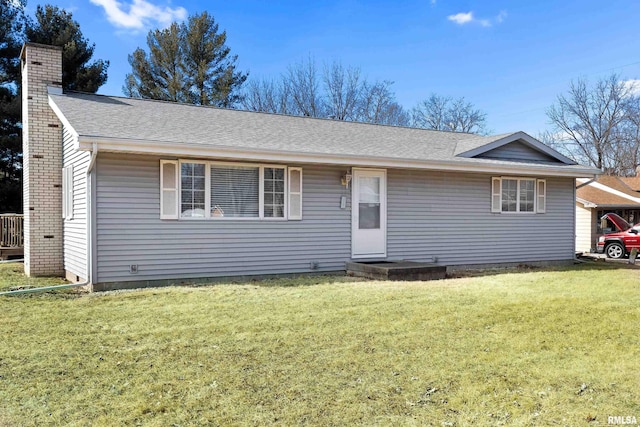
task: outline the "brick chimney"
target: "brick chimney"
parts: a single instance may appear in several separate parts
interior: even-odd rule
[[[30,276],[64,276],[63,257],[62,180],[62,125],[49,106],[48,91],[62,92],[62,49],[58,47],[29,43],[25,43],[21,52],[22,82],[23,170],[24,223],[24,263],[25,273]]]

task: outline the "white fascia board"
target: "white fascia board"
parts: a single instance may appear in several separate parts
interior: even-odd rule
[[[596,208],[598,205],[594,203],[581,198],[576,197],[576,201],[579,203],[580,203],[586,208]]]
[[[517,132],[482,146],[459,154],[459,156],[469,158],[474,157],[518,140],[524,141],[528,145],[537,150],[557,160],[570,165],[575,165],[576,162],[547,146],[524,132]]]
[[[366,156],[351,156],[324,154],[277,151],[263,151],[197,144],[181,143],[180,144],[165,142],[81,136],[79,149],[91,151],[94,143],[99,143],[101,152],[115,152],[164,156],[178,157],[191,157],[264,162],[297,163],[327,164],[334,165],[391,168],[468,172],[512,175],[549,176],[577,178],[594,176],[594,168],[579,168],[566,169],[562,167],[532,164],[522,165],[510,165],[448,161],[423,161],[412,159],[394,159]]]
[[[49,95],[48,102],[50,107],[56,115],[63,125],[72,135],[74,139],[74,147],[76,150],[80,149],[79,135],[77,131],[73,127],[67,119],[51,97]]]
[[[640,198],[629,195],[597,182],[593,182],[588,185],[593,187],[617,196],[633,201],[637,203],[640,203]]]

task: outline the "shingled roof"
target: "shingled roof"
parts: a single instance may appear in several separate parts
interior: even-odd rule
[[[640,176],[636,176],[632,177],[620,177],[620,180],[624,183],[632,190],[636,192],[640,192]]]
[[[142,143],[150,143],[165,147],[169,145],[176,150],[182,147],[222,151],[227,150],[240,150],[273,155],[272,160],[277,153],[322,156],[349,159],[373,159],[380,165],[387,161],[403,161],[424,164],[438,162],[449,165],[482,165],[488,170],[500,167],[525,167],[522,161],[470,158],[460,154],[500,141],[508,142],[531,137],[521,132],[491,136],[359,123],[197,106],[175,103],[78,93],[51,94],[49,103],[62,121],[76,137],[81,148],[82,143],[116,141],[131,152],[136,152],[136,146]],[[529,164],[534,169],[547,171],[550,175],[577,176],[592,176],[598,170],[564,162],[558,153],[558,161]]]
[[[604,207],[611,208],[615,207],[640,209],[640,193],[635,192],[622,181],[620,177],[602,175],[597,178],[597,180],[586,185],[582,185],[578,184],[576,191],[576,198],[584,204],[590,204],[597,207]]]

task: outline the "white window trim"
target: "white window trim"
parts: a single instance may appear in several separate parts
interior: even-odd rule
[[[178,219],[182,221],[200,221],[204,220],[225,221],[288,221],[288,200],[289,196],[288,179],[288,166],[280,164],[213,161],[207,161],[192,159],[180,159],[178,162],[178,194],[177,198],[178,210]],[[211,216],[211,191],[210,172],[211,166],[222,166],[251,167],[259,169],[259,217],[227,217]],[[181,171],[183,163],[190,163],[205,164],[205,217],[182,217],[181,213],[182,205]],[[264,168],[274,168],[283,169],[284,173],[284,185],[285,191],[284,198],[283,217],[264,217]]]
[[[491,182],[491,212],[495,213],[511,215],[528,215],[546,213],[546,209],[542,210],[538,210],[538,186],[540,182],[544,182],[545,194],[542,196],[545,201],[545,209],[546,207],[546,179],[538,179],[530,177],[514,176],[502,176],[500,177],[492,177]],[[502,211],[502,184],[504,180],[517,180],[516,211]],[[520,211],[520,181],[533,181],[534,185],[534,205],[532,211]],[[500,180],[499,202],[497,208],[494,204],[494,196],[499,195],[493,192],[494,184],[496,180]]]
[[[177,202],[178,206],[177,213],[179,220],[202,220],[210,217],[210,182],[207,181],[210,179],[210,169],[209,162],[198,160],[180,159],[178,163],[177,177],[178,181],[178,187]],[[186,163],[189,164],[201,164],[205,166],[205,186],[204,217],[182,217],[182,173],[182,165]]]

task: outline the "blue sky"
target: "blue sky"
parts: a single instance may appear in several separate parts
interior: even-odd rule
[[[463,96],[487,113],[488,127],[495,133],[523,130],[535,136],[549,127],[545,111],[568,86],[572,79],[585,78],[594,81],[615,72],[625,79],[640,78],[640,1],[458,1],[436,0],[410,1],[326,1],[312,2],[290,1],[102,0],[54,0],[50,3],[72,11],[85,36],[96,44],[95,57],[110,60],[109,80],[99,93],[121,95],[125,74],[130,70],[126,57],[138,47],[146,47],[146,32],[207,9],[227,33],[229,47],[238,57],[239,68],[250,72],[250,77],[275,77],[289,65],[312,56],[319,65],[337,60],[345,65],[358,66],[369,80],[393,80],[397,100],[408,109],[433,93],[456,97]],[[32,12],[37,3],[30,0],[27,11]]]

